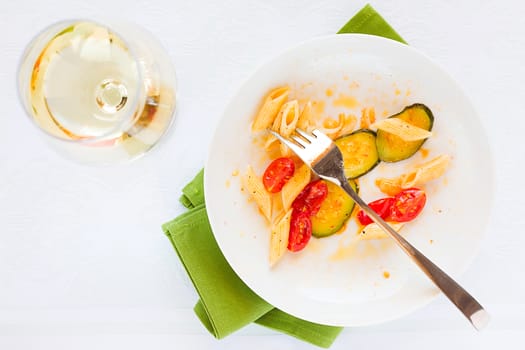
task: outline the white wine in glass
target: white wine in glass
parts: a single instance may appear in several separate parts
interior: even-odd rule
[[[68,21],[55,24],[40,33],[26,49],[19,70],[19,92],[23,105],[33,121],[47,134],[55,147],[65,155],[85,163],[111,163],[129,160],[142,155],[157,143],[170,126],[174,114],[176,98],[175,72],[171,61],[159,43],[147,32],[136,25],[121,23],[108,26],[93,21]]]

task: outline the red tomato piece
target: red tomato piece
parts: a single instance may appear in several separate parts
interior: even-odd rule
[[[369,207],[375,211],[382,219],[386,219],[390,215],[392,207],[396,200],[392,197],[387,197],[385,198],[379,199],[369,203]],[[360,210],[357,215],[359,222],[363,225],[368,225],[374,221],[362,210]]]
[[[312,234],[312,225],[310,217],[308,214],[294,209],[292,212],[290,227],[289,237],[287,249],[291,251],[296,252],[302,250],[306,245],[310,239]]]
[[[278,158],[271,162],[269,166],[266,169],[263,175],[263,183],[266,190],[271,193],[276,193],[281,191],[283,187],[289,179],[293,176],[295,169],[295,165],[292,159],[285,157],[281,157],[283,158]]]
[[[328,188],[325,182],[321,180],[317,180],[308,184],[295,199],[292,204],[292,208],[297,211],[306,213],[308,216],[312,216],[316,214],[319,210],[323,201],[327,196],[328,192]]]
[[[424,191],[420,189],[416,188],[410,188],[404,190],[399,193],[394,197],[395,201],[394,205],[392,207],[389,219],[396,222],[407,222],[412,220],[419,215],[425,205],[426,201],[426,195]]]

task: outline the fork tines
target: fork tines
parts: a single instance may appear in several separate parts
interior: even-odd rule
[[[307,133],[307,132],[302,130],[298,128],[296,128],[294,132],[300,136],[294,135],[292,135],[291,138],[300,145],[304,148],[306,148],[308,144],[310,144],[314,142],[317,137],[315,135]]]

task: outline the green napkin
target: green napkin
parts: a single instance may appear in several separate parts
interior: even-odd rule
[[[202,169],[191,182],[184,187],[180,201],[188,211],[162,226],[164,231],[169,238],[200,297],[193,309],[203,324],[216,338],[220,339],[253,322],[328,349],[343,328],[317,324],[299,319],[273,307],[258,296],[245,285],[229,266],[216,243],[208,221],[204,199],[203,180],[204,171]],[[404,43],[403,39],[388,24],[370,5],[366,5],[337,33],[360,33],[384,36]]]
[[[387,38],[407,44],[404,40],[384,19],[370,4],[367,4],[342,27],[338,32],[338,34],[351,33],[359,33],[379,36]]]

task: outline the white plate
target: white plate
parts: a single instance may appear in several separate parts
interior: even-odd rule
[[[334,35],[314,39],[285,52],[258,69],[242,86],[227,107],[213,139],[205,169],[205,194],[209,218],[218,244],[233,269],[250,288],[271,304],[295,316],[311,321],[330,325],[355,326],[374,324],[397,318],[422,306],[434,298],[439,292],[403,253],[389,240],[350,244],[358,229],[352,220],[344,233],[321,239],[313,239],[301,253],[288,253],[273,269],[268,266],[269,228],[255,206],[240,190],[240,177],[236,172],[244,173],[249,163],[261,174],[268,162],[250,131],[250,123],[263,97],[273,87],[289,84],[295,97],[325,101],[324,115],[336,116],[341,111],[360,115],[362,107],[374,107],[378,116],[396,113],[410,103],[421,102],[430,107],[435,115],[434,136],[423,145],[430,153],[426,159],[445,152],[453,157],[452,164],[444,177],[426,186],[428,201],[422,215],[403,229],[405,237],[452,276],[458,276],[472,260],[478,250],[491,205],[493,185],[491,161],[485,135],[472,105],[456,83],[441,69],[419,52],[410,47],[387,39],[364,35]],[[361,194],[367,202],[382,196],[372,183],[376,177],[400,174],[409,165],[423,161],[423,156],[420,152],[409,160],[393,164],[382,163],[360,181]],[[335,107],[333,101],[342,94],[356,99],[345,107]]]

